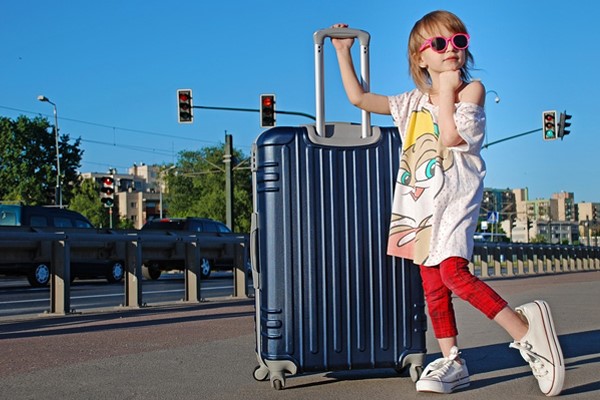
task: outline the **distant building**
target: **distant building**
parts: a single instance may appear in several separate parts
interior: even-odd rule
[[[484,219],[488,219],[490,213],[498,213],[499,221],[507,220],[515,215],[516,209],[515,195],[511,189],[501,189],[485,188],[484,190],[480,213],[480,218]]]
[[[550,201],[551,201],[551,220],[566,221],[577,221],[577,211],[575,206],[574,193],[570,192],[561,192],[552,194]]]
[[[599,235],[600,231],[600,203],[582,202],[576,204],[578,220],[579,224],[580,242],[586,245],[591,245],[596,246],[600,245]]]
[[[90,172],[80,174],[85,179],[93,179],[99,184],[102,177],[107,176],[111,176],[115,181],[116,190],[115,195],[115,210],[121,219],[125,219],[131,220],[135,228],[141,228],[147,220],[163,216],[166,212],[162,206],[162,193],[164,193],[164,183],[160,181],[160,166],[149,166],[144,164],[138,165],[134,165],[128,170],[128,174],[120,174],[115,171],[110,171],[106,173]]]
[[[497,212],[499,228],[491,224],[485,232],[503,232],[514,242],[529,242],[542,239],[548,243],[577,243],[581,235],[578,218],[578,208],[575,202],[573,193],[567,192],[554,193],[550,199],[544,199],[528,200],[528,188],[520,189],[499,189],[485,188],[481,208],[480,221],[489,221],[490,213]]]
[[[534,228],[537,233],[536,236],[543,237],[546,243],[555,244],[571,244],[578,243],[580,238],[579,235],[579,227],[577,223],[573,221],[540,221],[535,222]]]

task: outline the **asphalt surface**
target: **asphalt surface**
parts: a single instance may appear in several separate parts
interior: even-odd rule
[[[347,371],[295,376],[288,376],[285,389],[277,392],[269,383],[254,380],[253,371],[256,366],[254,327],[254,305],[252,300],[215,299],[207,303],[163,305],[131,310],[120,309],[96,310],[74,315],[0,318],[0,399],[7,399],[346,399],[416,399],[439,398],[445,395],[417,393],[410,378],[399,376],[392,370]],[[514,306],[536,299],[545,299],[551,306],[566,362],[567,374],[562,397],[573,399],[600,399],[600,271],[594,271],[524,278],[487,281]],[[501,329],[463,301],[455,300],[463,358],[468,361],[472,386],[449,396],[462,399],[516,399],[543,398],[529,369],[516,351],[508,348],[509,338]],[[440,356],[432,333],[428,332],[428,362]]]

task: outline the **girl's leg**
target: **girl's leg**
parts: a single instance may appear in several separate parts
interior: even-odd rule
[[[451,291],[474,306],[505,329],[515,340],[510,346],[519,350],[524,359],[529,363],[543,393],[549,396],[559,395],[563,387],[565,371],[564,360],[548,305],[542,301],[537,301],[518,307],[519,314],[508,307],[506,301],[487,285],[471,274],[468,268],[468,261],[461,258],[454,257],[443,261],[440,267],[440,275],[443,282]]]
[[[527,333],[528,329],[528,326],[518,314],[509,307],[507,306],[496,315],[493,319],[496,322],[507,331],[512,338],[517,341],[521,340]]]
[[[460,359],[456,343],[457,331],[454,310],[452,304],[452,293],[444,284],[440,274],[440,267],[427,267],[421,266],[421,273],[427,305],[432,326],[442,352],[443,357],[433,361],[427,365],[416,384],[416,391],[423,392],[450,393],[458,389],[464,388],[470,385],[469,373],[466,363]]]
[[[420,270],[430,319],[434,333],[444,357],[448,357],[450,353],[450,349],[457,344],[457,332],[455,316],[451,297],[452,293],[444,284],[441,278],[440,272],[440,268],[435,266],[431,267],[421,266]]]
[[[443,261],[440,266],[440,275],[443,282],[452,292],[462,299],[468,302],[478,309],[490,319],[494,320],[502,327],[516,340],[521,339],[527,332],[527,325],[508,305],[506,301],[485,283],[473,275],[468,268],[468,260],[458,257],[452,257]]]

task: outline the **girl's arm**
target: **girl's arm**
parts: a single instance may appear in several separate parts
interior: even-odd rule
[[[456,147],[466,142],[458,132],[454,118],[455,104],[458,101],[473,103],[483,106],[485,98],[485,89],[480,81],[475,81],[471,82],[461,89],[462,81],[460,77],[460,71],[449,71],[440,73],[439,113],[438,120],[442,143],[447,147]]]
[[[355,39],[332,39],[336,52],[343,84],[349,101],[354,105],[364,110],[380,114],[391,114],[387,96],[380,95],[368,92],[365,92],[356,75],[350,50]],[[333,27],[348,27],[344,24],[337,24]]]

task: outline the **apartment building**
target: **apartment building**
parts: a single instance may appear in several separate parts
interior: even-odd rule
[[[543,240],[548,243],[571,243],[578,242],[582,233],[579,225],[578,208],[572,192],[566,192],[554,193],[550,199],[541,199],[529,200],[527,188],[521,189],[497,189],[485,188],[480,219],[485,220],[490,211],[497,211],[501,230],[514,242],[530,242],[536,240]]]
[[[115,169],[104,173],[94,172],[82,173],[81,176],[85,179],[95,179],[99,184],[102,177],[109,176],[115,180],[115,210],[121,219],[127,219],[131,221],[136,229],[140,229],[147,220],[154,218],[162,217],[165,212],[162,199],[162,193],[164,193],[164,184],[160,179],[160,167],[155,165],[151,166],[143,164],[137,165],[135,164],[129,168],[127,174],[118,174]]]

